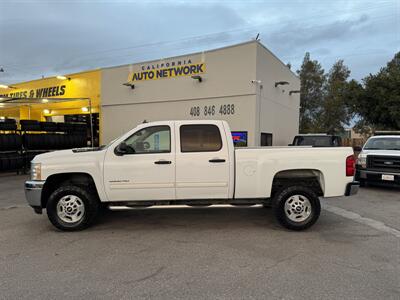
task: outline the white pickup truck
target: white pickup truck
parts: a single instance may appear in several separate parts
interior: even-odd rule
[[[84,229],[93,223],[100,210],[105,207],[117,209],[131,209],[138,207],[157,205],[205,205],[222,204],[245,205],[261,204],[273,207],[277,220],[284,226],[290,229],[297,230],[308,228],[316,222],[320,213],[319,197],[331,197],[355,194],[358,190],[358,183],[353,181],[355,163],[352,149],[343,147],[327,148],[299,147],[282,147],[234,148],[230,128],[225,121],[208,121],[163,121],[142,124],[105,146],[97,149],[80,149],[57,151],[36,156],[31,164],[31,179],[25,183],[25,194],[28,202],[38,214],[46,207],[48,217],[53,225],[59,229],[71,231]]]

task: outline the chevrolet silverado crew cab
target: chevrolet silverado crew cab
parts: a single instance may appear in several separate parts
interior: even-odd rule
[[[380,136],[374,136],[368,139],[358,157],[356,165],[356,180],[358,180],[363,187],[367,182],[384,183],[396,185],[400,185],[400,135],[382,135]]]
[[[104,206],[114,209],[130,209],[143,206],[184,204],[193,206],[218,204],[249,205],[257,204],[272,205],[278,221],[288,229],[299,230],[307,228],[314,224],[320,215],[320,206],[319,197],[349,196],[357,192],[359,183],[353,182],[354,168],[354,156],[351,148],[300,148],[294,147],[234,148],[230,128],[225,121],[208,121],[169,121],[146,123],[140,125],[112,142],[107,146],[96,149],[81,149],[57,151],[36,156],[31,163],[31,179],[25,183],[25,190],[28,203],[40,214],[45,207],[49,219],[54,226],[62,230],[80,230],[93,223],[98,213]]]

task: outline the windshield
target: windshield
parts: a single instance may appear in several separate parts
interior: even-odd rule
[[[365,150],[400,150],[400,137],[398,138],[373,138],[368,140],[364,147]]]
[[[331,136],[296,136],[293,144],[299,146],[307,146],[324,147],[328,147],[333,145],[332,138]]]

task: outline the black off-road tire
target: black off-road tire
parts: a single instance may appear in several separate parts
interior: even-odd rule
[[[55,190],[50,196],[48,200],[46,208],[48,217],[51,223],[57,228],[63,231],[79,231],[84,229],[88,227],[93,224],[100,210],[100,203],[97,196],[96,192],[89,188],[71,185],[65,185],[67,186],[62,186]],[[61,220],[57,214],[57,205],[61,198],[68,195],[73,195],[77,196],[81,199],[84,204],[85,211],[83,217],[78,221],[74,223],[68,223]]]
[[[294,230],[298,231],[306,229],[312,226],[318,219],[320,214],[321,208],[320,202],[318,197],[316,193],[310,188],[303,186],[298,186],[294,185],[283,188],[275,194],[273,201],[273,207],[275,216],[278,222],[287,229]],[[295,195],[302,195],[307,198],[311,205],[311,214],[304,221],[300,222],[295,222],[289,219],[285,212],[285,203],[290,197]]]

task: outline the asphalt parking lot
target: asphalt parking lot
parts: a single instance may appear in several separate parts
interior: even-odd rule
[[[56,231],[48,221],[46,215],[36,215],[25,203],[22,186],[26,176],[0,176],[0,299],[111,298],[120,299],[140,299],[147,298],[178,299],[243,299],[248,298],[267,299],[400,299],[400,190],[377,187],[362,188],[357,196],[332,199],[324,199],[321,217],[315,226],[305,232],[291,232],[279,226],[274,220],[271,209],[255,207],[167,208],[154,208],[120,212],[109,212],[101,217],[97,225],[81,232],[67,233]]]

